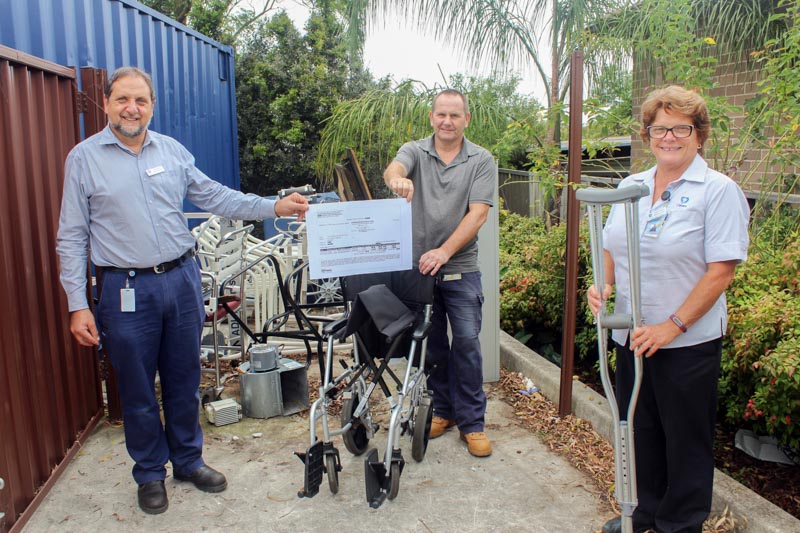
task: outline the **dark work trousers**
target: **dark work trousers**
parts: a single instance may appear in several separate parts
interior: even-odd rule
[[[102,291],[98,305],[98,321],[103,349],[118,377],[127,450],[134,461],[133,476],[138,484],[165,479],[167,461],[171,461],[175,472],[187,474],[202,466],[202,433],[199,423],[200,341],[205,315],[198,264],[192,260],[184,260],[180,265],[165,273],[130,273],[103,269]],[[121,312],[120,291],[126,284],[135,291],[135,312]],[[165,423],[162,424],[155,388],[155,378],[158,370]]]
[[[633,516],[635,526],[655,527],[659,533],[688,532],[702,532],[702,522],[708,517],[711,505],[714,469],[713,445],[716,417],[717,392],[721,357],[721,338],[698,345],[671,349],[662,349],[643,361],[643,379],[634,416],[635,457],[638,504]],[[629,348],[617,345],[617,368],[616,377],[617,397],[621,418],[625,420],[634,376],[633,355]]]
[[[432,369],[427,383],[433,392],[434,413],[438,416],[456,421],[461,432],[466,433],[483,431],[486,406],[486,398],[483,388],[482,357],[479,338],[481,327],[483,298],[480,272],[461,273],[461,280],[438,281],[434,294],[432,324],[427,345],[426,366]],[[452,343],[448,337],[448,319],[453,336]]]

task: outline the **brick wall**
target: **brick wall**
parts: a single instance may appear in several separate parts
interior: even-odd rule
[[[760,70],[756,64],[748,58],[741,60],[739,55],[727,54],[720,57],[714,77],[719,85],[710,91],[710,96],[725,96],[729,102],[738,108],[732,119],[731,142],[714,146],[711,139],[707,142],[704,156],[713,168],[728,175],[739,183],[745,191],[753,196],[760,191],[770,191],[774,189],[773,181],[781,169],[767,165],[769,151],[766,144],[749,141],[740,153],[723,152],[728,148],[727,144],[732,147],[739,145],[738,137],[746,137],[741,130],[746,124],[744,113],[746,104],[755,97],[758,90],[757,84]],[[659,71],[654,71],[640,62],[634,64],[633,81],[633,112],[636,119],[641,122],[640,106],[646,95],[653,89],[666,85]],[[631,158],[631,173],[646,169],[654,164],[654,158],[637,134],[632,137]]]

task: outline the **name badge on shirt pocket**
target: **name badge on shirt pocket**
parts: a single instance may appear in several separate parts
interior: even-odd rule
[[[165,172],[165,168],[160,165],[146,170],[146,174],[150,177],[154,176],[158,174]]]

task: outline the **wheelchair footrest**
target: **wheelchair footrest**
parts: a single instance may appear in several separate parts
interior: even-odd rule
[[[365,459],[365,475],[366,495],[370,508],[378,509],[387,498],[393,499],[396,494],[390,496],[392,485],[391,473],[388,473],[383,462],[379,460],[379,455],[377,449],[372,448]],[[405,462],[399,450],[394,450],[392,454],[391,464],[393,472],[398,476],[402,473]],[[394,480],[396,484],[400,480]]]
[[[298,497],[305,497],[309,498],[314,496],[319,492],[319,488],[322,483],[323,477],[325,471],[324,460],[324,442],[318,441],[309,447],[305,453],[301,452],[294,452],[305,465],[304,472],[304,481],[303,490],[298,492]]]

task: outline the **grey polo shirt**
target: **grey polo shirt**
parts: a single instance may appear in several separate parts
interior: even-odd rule
[[[401,147],[394,160],[402,164],[408,170],[408,177],[414,182],[414,194],[412,199],[413,245],[414,265],[418,265],[421,254],[442,245],[453,233],[468,211],[469,204],[480,203],[492,206],[494,192],[497,180],[497,168],[493,157],[488,151],[464,138],[460,153],[446,166],[435,151],[433,135],[420,140],[408,142]],[[478,247],[476,236],[454,255],[440,271],[446,274],[478,271],[477,255]]]
[[[86,289],[86,270],[89,248],[92,262],[97,266],[134,267],[146,268],[178,258],[195,244],[183,211],[184,198],[208,212],[235,219],[258,220],[274,217],[274,201],[231,189],[209,178],[195,166],[194,157],[179,143],[170,137],[149,130],[141,151],[137,155],[119,141],[108,127],[75,146],[67,157],[65,168],[65,179],[56,249],[60,259],[61,281],[67,295],[70,312],[87,308]]]

